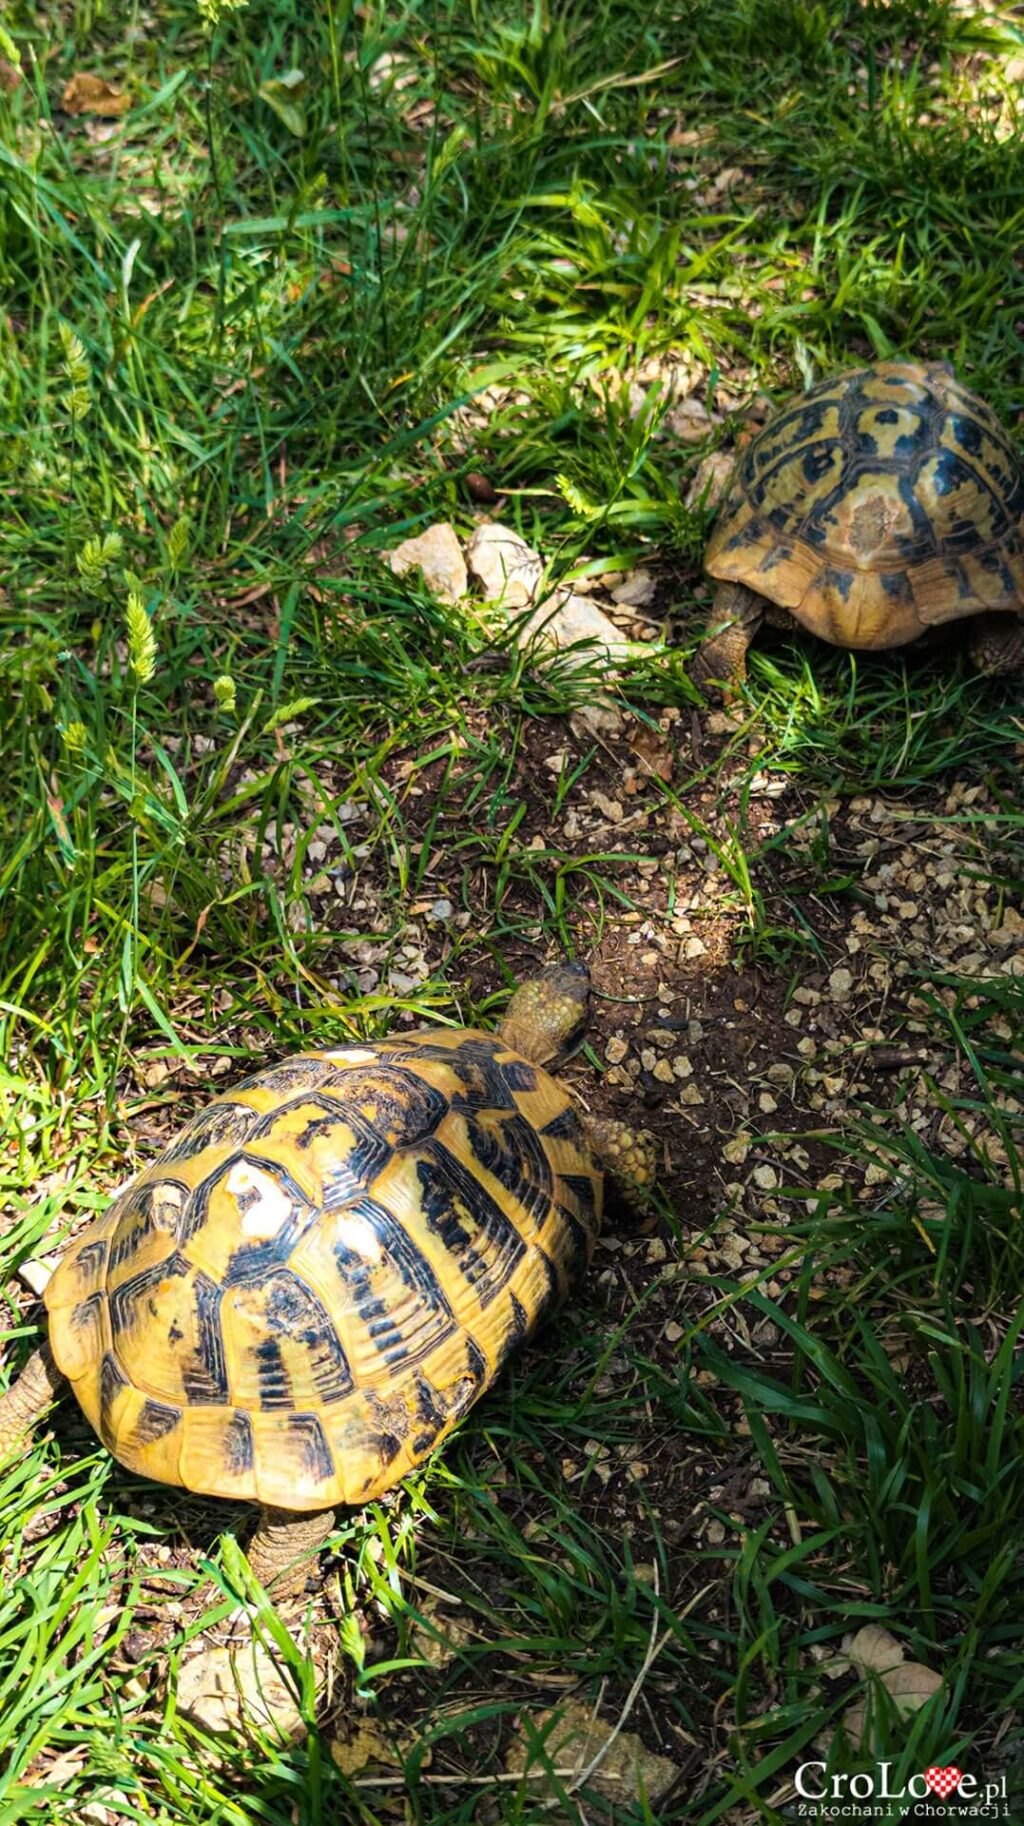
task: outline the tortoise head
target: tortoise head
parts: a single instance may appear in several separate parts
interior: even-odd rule
[[[548,967],[521,985],[511,998],[499,1027],[500,1037],[505,1044],[537,1065],[549,1065],[565,1059],[582,1038],[589,1014],[590,979],[586,967],[580,964],[560,963]]]

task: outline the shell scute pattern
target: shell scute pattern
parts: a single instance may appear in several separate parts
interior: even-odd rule
[[[601,1221],[601,1180],[566,1094],[547,1074],[484,1033],[440,1032],[302,1056],[250,1077],[200,1112],[64,1257],[47,1289],[53,1352],[100,1436],[118,1458],[144,1475],[204,1492],[312,1509],[377,1495],[433,1449],[584,1265]]]
[[[929,626],[994,609],[1021,612],[1024,582],[1024,469],[1004,429],[988,405],[958,383],[945,365],[889,362],[851,372],[818,385],[768,423],[741,455],[706,556],[707,569],[714,578],[746,584],[826,639],[854,647],[894,646],[914,639]]]

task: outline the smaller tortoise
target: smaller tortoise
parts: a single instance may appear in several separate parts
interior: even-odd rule
[[[763,621],[792,628],[797,623],[831,643],[857,649],[901,647],[943,623],[978,617],[970,645],[971,658],[985,672],[1013,671],[1024,658],[1024,469],[1005,430],[987,405],[958,382],[949,364],[888,361],[849,371],[809,389],[780,412],[747,444],[738,461],[705,557],[705,568],[718,583],[708,635],[693,657],[692,676],[703,689],[715,681],[731,687],[744,677],[747,648]]]
[[[654,1141],[619,1122],[578,1115],[565,1088],[545,1070],[582,1036],[588,1011],[589,977],[581,966],[555,965],[515,991],[497,1033],[441,1028],[299,1055],[261,1072],[213,1100],[68,1248],[45,1290],[50,1336],[0,1403],[0,1459],[15,1451],[66,1381],[107,1449],[131,1471],[197,1492],[262,1505],[249,1556],[256,1575],[279,1596],[304,1586],[308,1557],[332,1530],[334,1506],[378,1497],[433,1451],[584,1269],[601,1223],[604,1170],[634,1194],[653,1181]]]

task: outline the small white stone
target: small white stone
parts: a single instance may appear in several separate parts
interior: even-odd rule
[[[466,554],[469,570],[488,600],[499,601],[507,608],[524,608],[532,603],[543,572],[543,560],[515,530],[493,523],[488,523],[478,527],[470,539]]]
[[[841,966],[832,971],[829,978],[830,991],[834,1000],[838,1002],[844,1002],[849,999],[854,980],[851,971]]]
[[[639,569],[632,572],[611,591],[612,600],[619,605],[633,607],[644,607],[654,598],[656,586],[654,580],[646,570]]]
[[[739,1135],[726,1142],[722,1150],[723,1157],[729,1164],[742,1165],[748,1157],[751,1143],[749,1136]]]
[[[415,569],[419,569],[428,588],[443,601],[455,603],[467,594],[468,574],[460,545],[452,525],[439,522],[422,533],[401,543],[388,556],[389,565],[395,575],[402,576]]]
[[[259,1642],[252,1640],[233,1651],[222,1645],[207,1649],[183,1663],[178,1674],[178,1709],[213,1734],[233,1735],[248,1728],[267,1730],[294,1741],[307,1735],[292,1689],[275,1660]]]
[[[22,1263],[18,1271],[18,1277],[37,1297],[41,1297],[55,1269],[60,1256],[56,1255],[48,1258],[29,1259]]]

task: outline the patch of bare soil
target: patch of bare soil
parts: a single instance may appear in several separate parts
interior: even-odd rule
[[[695,777],[695,737],[705,768],[729,733],[725,720],[669,710],[655,727],[621,715],[600,725],[548,719],[529,725],[505,789],[519,852],[537,856],[535,876],[517,867],[503,892],[501,962],[519,977],[547,959],[537,882],[551,883],[567,857],[596,859],[572,917],[596,989],[590,1045],[601,1071],[579,1056],[566,1075],[585,1106],[649,1126],[662,1144],[661,1208],[638,1223],[613,1202],[587,1290],[529,1348],[510,1375],[528,1381],[549,1364],[568,1403],[590,1389],[595,1355],[578,1336],[629,1334],[630,1354],[612,1347],[591,1392],[632,1406],[628,1439],[570,1440],[560,1449],[561,1494],[601,1536],[627,1542],[635,1563],[651,1566],[668,1552],[667,1605],[685,1613],[699,1592],[698,1622],[711,1637],[726,1618],[732,1564],[721,1516],[749,1528],[769,1517],[780,1545],[787,1527],[748,1447],[740,1402],[703,1370],[695,1378],[718,1426],[683,1428],[688,1337],[701,1322],[721,1346],[785,1375],[789,1352],[776,1324],[722,1303],[708,1276],[756,1283],[783,1305],[799,1268],[785,1235],[792,1215],[842,1187],[869,1211],[892,1194],[895,1167],[882,1148],[839,1158],[830,1144],[846,1135],[861,1103],[886,1106],[887,1119],[958,1162],[977,1149],[1008,1172],[1003,1142],[978,1113],[955,1108],[964,1069],[958,1054],[935,1052],[933,1011],[956,994],[944,979],[1024,975],[1024,917],[993,877],[980,822],[995,805],[985,784],[956,780],[911,799],[860,798],[829,807],[833,860],[850,885],[844,896],[800,901],[818,948],[799,955],[790,973],[745,961],[735,945],[745,914],[713,852],[662,790]],[[395,936],[388,847],[374,841],[378,810],[365,799],[323,818],[305,852],[306,918],[325,941],[319,969],[341,985],[410,993],[452,958],[478,998],[506,980],[485,937],[495,918],[494,864],[444,836],[465,829],[471,773],[436,799],[443,762],[423,771],[410,752],[392,759],[389,785],[401,803],[410,842],[432,844],[423,890]],[[472,1597],[444,1532],[423,1531],[409,1594],[418,1607],[441,1592],[439,1635],[455,1641],[388,1685],[387,1713],[410,1732],[439,1703],[463,1706],[495,1689],[526,1706],[551,1705],[572,1687],[502,1654],[481,1685],[480,1662],[452,1663],[460,1644],[485,1639],[459,1600]],[[139,1692],[161,1690],[167,1645],[209,1605],[212,1587],[187,1589],[180,1575],[239,1515],[229,1506],[155,1489],[141,1496],[116,1472],[111,1495],[130,1513],[177,1525],[172,1543],[140,1542],[136,1563],[144,1588],[135,1626],[117,1651]],[[690,1696],[704,1744],[679,1724],[677,1700],[654,1666],[645,1685],[641,1733],[647,1749],[685,1771],[726,1743],[710,1690]],[[369,1727],[338,1654],[338,1578],[317,1579],[307,1643],[324,1677],[324,1726],[351,1746],[353,1717]],[[785,870],[766,891],[798,893],[813,832],[789,777],[764,772],[749,795],[747,846],[794,825]],[[553,1453],[523,1448],[539,1490],[488,1457],[486,1477],[512,1524],[527,1537],[546,1515]],[[144,1152],[157,1148],[210,1088],[158,1060],[159,1092],[141,1123]],[[712,836],[734,812],[726,765],[710,782],[687,789],[686,804]],[[493,1724],[475,1762],[471,1735],[437,1753],[437,1772],[456,1780],[496,1764]],[[361,1620],[370,1659],[395,1652],[396,1632],[371,1605]],[[267,834],[282,869],[290,867],[303,834],[290,826]],[[497,1571],[483,1596],[498,1614],[509,1597]],[[557,783],[591,758],[554,815]],[[229,1617],[205,1643],[231,1643],[240,1624]],[[85,1423],[66,1409],[57,1424],[77,1441]],[[1009,1120],[1020,1116],[1021,1105],[1008,1091],[995,1099]],[[626,1679],[606,1691],[611,1709],[625,1701]],[[338,782],[324,775],[323,803],[337,799]],[[636,1356],[648,1367],[638,1390]]]

